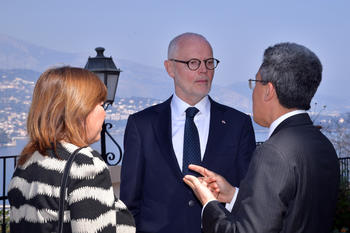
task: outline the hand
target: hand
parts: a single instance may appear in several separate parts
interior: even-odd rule
[[[204,179],[198,179],[197,177],[190,175],[186,175],[183,179],[183,180],[187,185],[191,187],[198,199],[201,201],[202,205],[204,205],[208,202],[212,200],[216,200],[216,199],[213,194],[207,186],[208,185]]]
[[[220,175],[201,166],[191,164],[188,168],[200,174],[204,177],[198,178],[203,180],[208,188],[212,193],[215,198],[219,201],[225,203],[229,203],[232,201],[235,191],[235,187],[234,187],[228,182],[227,182],[225,178]]]

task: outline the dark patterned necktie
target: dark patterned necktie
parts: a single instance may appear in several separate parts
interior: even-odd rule
[[[183,173],[184,175],[188,174],[197,176],[198,174],[188,169],[188,164],[193,164],[200,165],[201,161],[200,144],[198,131],[196,126],[194,122],[194,116],[200,111],[196,108],[194,107],[190,107],[186,109],[186,118],[184,130],[184,134],[183,155]]]

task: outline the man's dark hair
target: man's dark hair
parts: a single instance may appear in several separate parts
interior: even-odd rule
[[[276,90],[277,96],[281,105],[287,108],[294,108],[306,110],[310,109],[310,103],[322,79],[322,64],[316,55],[310,50],[304,46],[293,43],[280,43],[266,49],[264,53],[263,62],[260,68],[260,74],[263,80],[270,82],[273,84]]]

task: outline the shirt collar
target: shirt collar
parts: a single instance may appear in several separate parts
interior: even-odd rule
[[[172,115],[177,118],[177,117],[181,117],[185,116],[185,112],[188,107],[190,107],[192,106],[182,100],[174,93],[173,97],[171,101],[171,105]],[[196,107],[199,111],[196,116],[204,114],[204,115],[208,115],[210,112],[210,102],[208,96],[206,96],[195,105],[192,107]]]
[[[292,116],[299,114],[306,113],[306,111],[304,110],[296,110],[289,112],[281,116],[274,121],[272,123],[269,128],[269,133],[268,138],[270,138],[270,137],[279,124],[283,122],[286,119]]]

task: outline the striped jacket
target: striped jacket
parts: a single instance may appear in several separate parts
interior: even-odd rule
[[[94,233],[117,232],[127,233],[135,232],[135,226],[133,218],[122,201],[115,198],[108,168],[106,164],[98,153],[89,147],[80,150],[71,167],[66,193],[64,220],[64,232]],[[21,233],[22,232],[53,232],[57,231],[58,216],[58,208],[59,192],[61,179],[66,162],[69,157],[77,147],[69,143],[63,143],[58,145],[57,152],[59,159],[55,156],[54,151],[48,151],[49,156],[43,156],[39,152],[35,152],[29,160],[22,166],[17,167],[11,180],[9,185],[8,192],[9,201],[11,206],[10,213],[10,226],[11,232]]]

